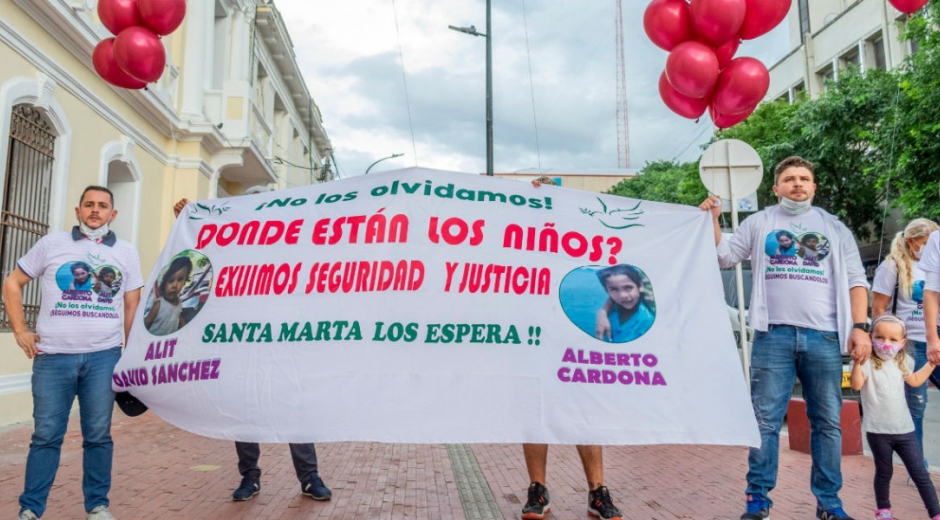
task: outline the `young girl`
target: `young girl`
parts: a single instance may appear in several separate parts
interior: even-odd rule
[[[929,474],[924,466],[922,450],[915,434],[913,421],[907,407],[904,384],[917,387],[926,382],[935,365],[928,363],[913,373],[914,360],[905,354],[906,330],[904,322],[895,316],[886,314],[875,319],[872,324],[872,358],[863,364],[853,363],[851,375],[851,385],[854,390],[861,390],[861,400],[864,411],[862,427],[865,432],[875,464],[874,490],[877,508],[875,520],[893,519],[890,507],[889,493],[893,467],[893,452],[898,454],[919,491],[931,519],[940,520],[940,504]]]
[[[632,265],[620,264],[599,270],[597,276],[609,297],[596,315],[596,338],[616,343],[632,341],[646,333],[651,327],[655,317],[647,303],[641,275]]]
[[[167,269],[154,292],[155,301],[145,317],[145,326],[153,335],[162,335],[171,334],[183,326],[185,322],[182,316],[181,293],[186,284],[193,267],[192,262],[187,256],[181,256],[173,260]]]

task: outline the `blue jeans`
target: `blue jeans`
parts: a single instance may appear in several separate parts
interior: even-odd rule
[[[24,492],[18,499],[22,510],[30,509],[39,517],[44,513],[48,496],[56,475],[60,460],[61,447],[66,431],[72,404],[78,398],[83,439],[83,489],[85,510],[89,511],[100,505],[109,505],[108,494],[111,484],[113,445],[110,431],[114,399],[111,383],[113,369],[121,355],[121,347],[115,347],[107,350],[83,354],[39,354],[33,362],[32,384],[34,428],[26,464]]]
[[[925,383],[919,387],[913,387],[905,384],[907,402],[915,427],[916,438],[923,452],[923,421],[927,404],[927,400],[929,384]],[[909,340],[908,353],[913,354],[915,362],[915,371],[921,368],[927,363],[926,343],[918,341]],[[940,372],[934,370],[929,380],[935,387],[940,388]]]
[[[770,325],[768,331],[756,333],[751,356],[751,398],[761,437],[761,448],[750,448],[748,460],[747,493],[772,504],[769,494],[776,484],[779,454],[779,436],[792,392],[795,377],[799,377],[802,385],[808,418],[811,426],[810,449],[812,458],[811,489],[817,500],[817,508],[828,510],[843,506],[838,494],[842,486],[841,463],[841,431],[840,427],[842,364],[840,346],[837,333],[784,325]]]

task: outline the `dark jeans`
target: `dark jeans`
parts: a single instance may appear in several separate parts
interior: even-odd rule
[[[314,443],[297,444],[291,443],[289,446],[297,478],[302,483],[311,477],[318,474],[317,458]],[[260,478],[261,470],[258,466],[258,462],[260,455],[260,447],[258,443],[236,442],[236,452],[239,459],[238,468],[241,475]]]
[[[940,503],[928,472],[923,465],[923,454],[915,433],[911,432],[904,434],[888,434],[866,433],[867,438],[875,464],[874,490],[876,499],[877,509],[890,508],[889,492],[893,469],[892,453],[897,453],[903,462],[927,509],[929,517],[933,518],[940,513]]]

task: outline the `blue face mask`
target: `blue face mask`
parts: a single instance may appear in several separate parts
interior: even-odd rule
[[[805,213],[810,210],[812,203],[811,197],[803,201],[797,201],[784,197],[780,197],[779,205],[788,215],[797,215]]]

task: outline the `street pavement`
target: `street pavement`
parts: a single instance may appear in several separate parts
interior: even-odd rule
[[[527,478],[520,444],[424,445],[358,442],[317,444],[321,475],[333,492],[333,500],[319,503],[301,495],[286,445],[263,445],[260,464],[263,470],[261,493],[249,502],[231,502],[231,493],[240,481],[233,442],[198,437],[169,425],[150,412],[130,419],[115,409],[113,433],[115,448],[111,510],[119,520],[186,519],[432,519],[481,520],[519,518],[526,496]],[[663,520],[737,520],[743,510],[747,449],[742,447],[683,445],[623,446],[605,448],[605,481],[626,519]],[[551,446],[549,453],[548,483],[552,504],[551,520],[587,519],[587,484],[574,446]],[[814,519],[815,501],[809,490],[810,456],[789,450],[786,436],[781,439],[780,472],[771,516],[777,520]],[[77,417],[73,417],[64,443],[61,464],[44,519],[83,519],[81,485],[81,437]],[[16,519],[31,426],[26,424],[0,432],[0,518]],[[872,488],[873,464],[868,456],[843,457],[843,498],[848,512],[859,519],[871,519],[874,511]],[[892,499],[897,519],[927,518],[916,488],[906,484],[904,468],[898,464],[892,484]],[[931,389],[927,444],[936,448],[940,442],[940,394]],[[940,465],[940,452],[927,455]]]

